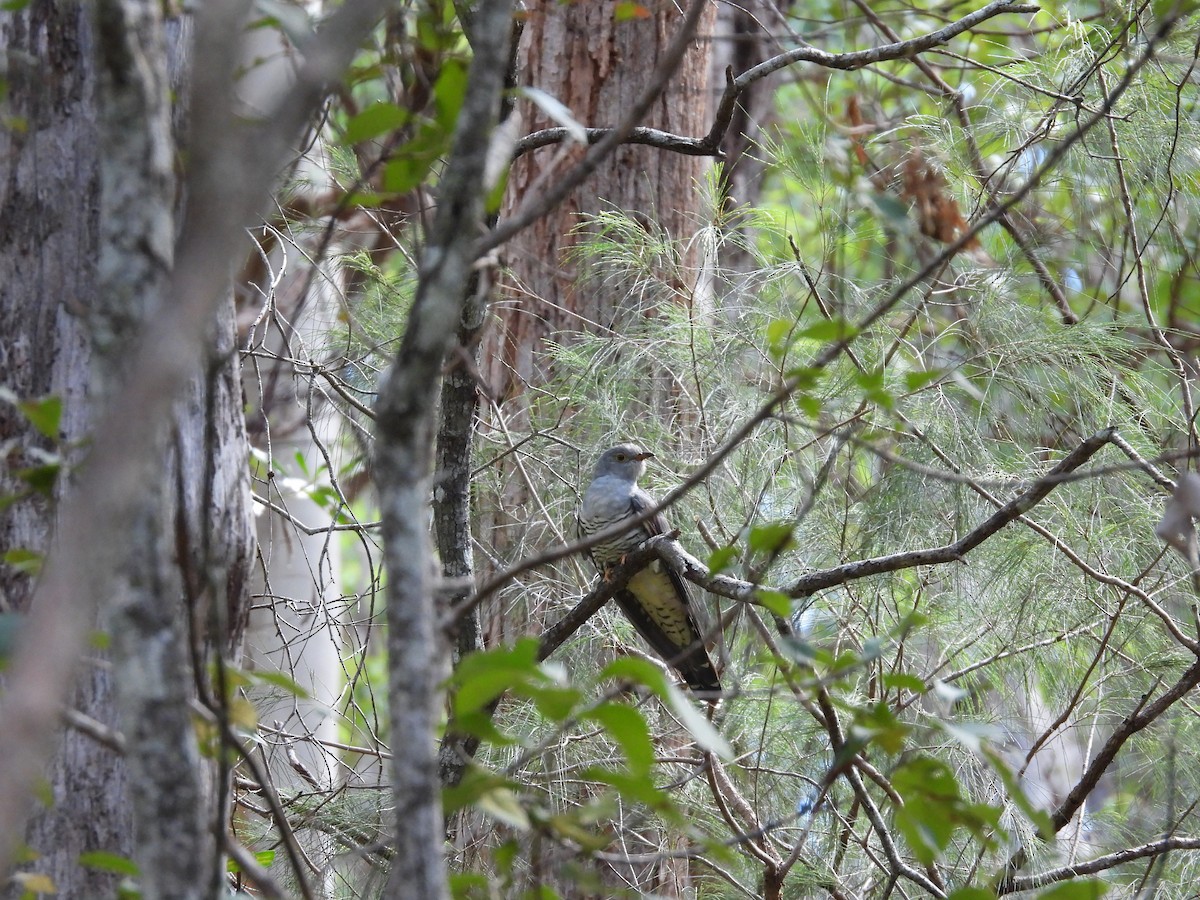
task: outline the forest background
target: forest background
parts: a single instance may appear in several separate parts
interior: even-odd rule
[[[1193,690],[1200,681],[1196,354],[1200,345],[1198,29],[1195,3],[637,2],[349,2],[323,9],[273,0],[214,0],[193,10],[139,0],[9,0],[0,11],[0,336],[0,552],[0,895],[82,897],[1004,897],[1191,896],[1198,876],[1200,773]],[[648,544],[603,581],[581,560],[573,513],[599,451],[629,439],[656,453],[647,481],[680,535]],[[717,705],[694,700],[606,600],[653,558],[690,579],[726,692]]]

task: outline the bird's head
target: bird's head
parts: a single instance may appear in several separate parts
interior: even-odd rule
[[[595,466],[594,477],[598,478],[605,475],[614,475],[626,480],[635,481],[645,472],[645,460],[654,456],[651,452],[644,450],[635,444],[628,443],[617,445],[605,451],[599,458]]]

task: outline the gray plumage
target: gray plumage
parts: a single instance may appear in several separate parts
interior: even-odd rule
[[[631,578],[627,587],[615,595],[615,599],[642,636],[661,656],[678,670],[691,689],[699,691],[721,691],[720,681],[703,643],[703,635],[691,607],[688,585],[673,569],[656,559]],[[578,512],[578,526],[581,537],[591,536],[613,524],[653,507],[656,502],[635,483],[645,472],[645,460],[654,455],[633,444],[621,444],[607,450],[600,456]],[[589,554],[602,576],[649,537],[669,531],[665,517],[659,513],[626,531],[593,547]]]

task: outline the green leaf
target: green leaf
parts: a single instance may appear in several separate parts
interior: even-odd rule
[[[856,335],[857,329],[850,323],[843,319],[837,317],[829,319],[822,319],[803,329],[797,336],[805,339],[824,342],[845,340]]]
[[[779,522],[757,526],[751,529],[747,541],[748,545],[752,551],[770,555],[784,551],[792,546],[792,535],[794,527],[791,523],[785,523]]]
[[[879,368],[859,373],[856,377],[856,381],[864,390],[866,398],[887,409],[894,407],[894,397],[891,392],[887,390],[883,369]]]
[[[668,681],[664,672],[657,666],[647,660],[628,656],[622,656],[606,665],[599,675],[600,679],[627,680],[643,685],[661,697],[665,696]]]
[[[490,190],[485,200],[485,209],[488,214],[495,214],[500,210],[506,193],[511,167],[506,164]]]
[[[424,182],[437,157],[402,152],[387,163],[384,170],[383,187],[388,193],[404,194],[412,191]]]
[[[485,794],[497,788],[515,789],[515,783],[477,765],[472,764],[467,767],[459,784],[442,790],[442,806],[445,814],[449,815],[474,803]]]
[[[278,687],[290,694],[301,699],[309,699],[309,693],[288,676],[281,672],[255,670],[249,673],[252,680]]]
[[[437,112],[437,120],[447,134],[452,132],[465,98],[467,83],[467,68],[462,60],[452,58],[445,61],[435,82],[433,90]]]
[[[254,857],[259,864],[265,867],[268,867],[273,864],[276,856],[276,850],[266,850],[253,853]],[[231,859],[227,861],[227,871],[233,875],[242,871],[241,866],[235,861]]]
[[[788,636],[781,639],[781,648],[792,661],[800,665],[827,668],[831,666],[833,659],[830,653],[807,640],[796,637]]]
[[[1066,881],[1038,895],[1038,900],[1097,900],[1108,892],[1109,888],[1107,884],[1095,879]]]
[[[1172,14],[1182,17],[1194,15],[1200,6],[1195,0],[1153,0],[1151,7],[1155,20],[1161,22]]]
[[[783,592],[761,588],[755,591],[755,598],[765,607],[775,615],[785,619],[791,615],[793,600]]]
[[[938,370],[930,370],[928,371],[912,371],[905,373],[904,380],[905,386],[908,391],[916,391],[929,384],[936,381],[944,374]]]
[[[793,384],[795,391],[802,392],[810,391],[816,387],[825,369],[808,366],[801,366],[790,370],[786,373],[787,377]]]
[[[582,698],[582,694],[574,688],[557,685],[542,686],[534,685],[526,685],[517,687],[518,692],[523,690],[533,701],[539,712],[546,718],[556,722],[562,722],[572,715]]]
[[[719,548],[711,553],[708,562],[709,575],[714,575],[718,574],[730,568],[734,560],[739,556],[739,552],[735,546],[728,546]]]
[[[824,407],[823,401],[818,397],[812,394],[806,393],[795,395],[795,402],[804,414],[813,419],[815,419],[819,417]]]
[[[462,716],[482,710],[512,686],[524,681],[545,679],[537,661],[538,641],[534,638],[527,638],[519,641],[510,648],[502,647],[466,656],[460,663],[452,679],[457,688],[454,699],[455,716]]]
[[[996,894],[992,891],[984,888],[972,886],[966,886],[954,890],[947,898],[947,900],[996,900]]]
[[[681,691],[670,682],[664,672],[649,661],[632,657],[623,657],[612,662],[602,670],[600,678],[626,679],[644,685],[658,695],[673,712],[701,748],[713,753],[726,761],[734,756],[729,744]]]
[[[133,877],[140,876],[140,869],[134,861],[121,855],[103,851],[93,851],[82,853],[78,858],[79,864],[87,868]]]
[[[926,684],[921,678],[913,674],[900,672],[883,674],[882,681],[884,688],[896,690],[906,690],[916,694],[923,694],[926,689]]]
[[[781,356],[788,348],[795,326],[795,322],[789,319],[775,319],[767,325],[766,335],[769,351],[776,357]]]
[[[960,794],[959,786],[947,764],[940,760],[927,756],[918,756],[904,762],[893,771],[891,778],[892,784],[896,791],[906,798],[919,795],[934,796],[944,799],[959,799]]]
[[[618,22],[649,18],[652,14],[649,9],[645,6],[632,0],[622,0],[616,4],[614,11],[614,19]]]
[[[491,896],[489,882],[487,876],[479,872],[449,872],[448,876],[451,893],[453,900],[472,900]]]
[[[606,702],[587,713],[584,717],[601,725],[605,730],[621,747],[625,755],[630,771],[634,773],[648,772],[654,763],[654,748],[646,721],[639,711],[626,705],[610,702]]]
[[[1003,782],[1008,797],[1024,814],[1036,828],[1040,837],[1047,842],[1053,840],[1055,832],[1049,813],[1035,806],[1023,791],[1018,780],[1005,761],[995,750],[985,746],[982,751],[984,757]]]
[[[15,470],[14,474],[36,491],[45,495],[50,495],[61,469],[61,464],[56,462]]]
[[[910,727],[898,719],[887,703],[879,702],[866,707],[861,707],[857,710],[851,729],[857,736],[866,741],[876,743],[889,753],[898,753],[903,749],[905,741],[910,731]]]
[[[344,143],[350,145],[375,138],[383,134],[389,133],[407,124],[411,117],[409,111],[393,103],[380,101],[371,105],[351,118],[347,124],[342,137]]]
[[[657,787],[647,775],[615,771],[593,767],[589,767],[583,771],[583,778],[610,785],[623,797],[634,802],[641,803],[661,813],[669,811],[672,806],[668,795]]]
[[[907,205],[888,194],[876,192],[871,195],[872,199],[886,218],[896,222],[907,222],[909,214],[909,209]]]
[[[56,441],[59,437],[63,405],[61,396],[49,395],[39,399],[23,401],[18,404],[20,410],[34,427],[43,435]]]
[[[27,575],[35,576],[40,573],[44,559],[42,554],[27,548],[15,548],[5,552],[2,557],[3,562],[17,571]]]
[[[931,865],[949,844],[955,829],[953,822],[939,805],[930,802],[928,798],[921,796],[906,799],[904,805],[895,810],[895,823],[908,844],[922,864]]]

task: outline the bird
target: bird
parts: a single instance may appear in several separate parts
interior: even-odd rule
[[[702,634],[693,611],[687,582],[673,569],[657,558],[629,579],[627,586],[615,594],[616,601],[636,629],[657,653],[676,668],[692,691],[718,692],[722,689],[718,675],[705,647]],[[585,539],[626,518],[634,517],[657,504],[636,482],[646,471],[646,460],[655,455],[632,443],[621,443],[604,451],[596,462],[593,477],[585,491],[576,515],[579,535]],[[587,553],[603,577],[608,578],[608,572],[648,538],[671,530],[661,512],[592,547]]]

